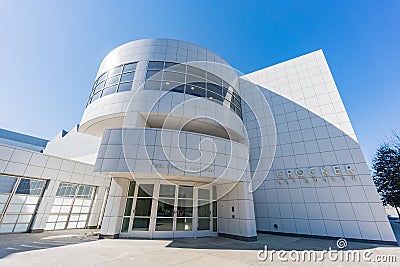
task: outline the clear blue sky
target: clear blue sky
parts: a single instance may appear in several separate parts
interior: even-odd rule
[[[98,67],[103,57],[116,46],[136,39],[158,37],[179,39],[203,46],[219,54],[233,66],[245,73],[251,72],[318,49],[323,49],[367,160],[371,158],[377,145],[395,129],[400,129],[400,1],[232,1],[72,1],[38,1],[2,0],[0,11],[0,81],[0,127],[49,139],[63,129],[68,130],[80,121]]]

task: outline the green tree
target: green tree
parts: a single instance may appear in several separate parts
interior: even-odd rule
[[[395,208],[400,218],[399,206],[400,208],[400,136],[397,134],[395,134],[395,138],[391,142],[386,142],[380,146],[377,150],[376,154],[372,161],[374,172],[373,179],[381,198],[384,205],[389,205]]]

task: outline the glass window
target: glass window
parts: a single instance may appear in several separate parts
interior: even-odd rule
[[[163,80],[166,81],[172,81],[182,83],[182,84],[185,83],[185,75],[181,73],[166,71],[164,71],[163,76]]]
[[[233,103],[234,103],[236,107],[240,107],[240,103],[238,99],[239,98],[234,97],[233,99]]]
[[[175,185],[171,185],[161,184],[160,186],[160,190],[159,197],[163,197],[174,198],[175,196]]]
[[[231,102],[233,97],[231,93],[229,92],[227,92],[225,98],[227,100],[230,102]]]
[[[141,184],[143,185],[139,185],[138,197],[152,197],[153,193],[153,191],[154,185],[152,184]]]
[[[185,85],[179,85],[175,87],[170,90],[170,91],[180,93],[185,93]]]
[[[123,83],[119,84],[118,91],[119,92],[131,91],[132,87],[132,82],[127,82],[129,83]]]
[[[212,202],[213,216],[213,217],[217,217],[217,203],[218,202],[214,201]]]
[[[185,64],[181,64],[166,62],[165,65],[165,69],[169,71],[179,72],[181,73],[185,73],[186,71],[186,66]]]
[[[211,91],[208,91],[207,89],[207,98],[211,100],[216,102],[221,103],[223,102],[223,100],[222,96]]]
[[[150,216],[151,212],[152,199],[150,198],[138,198],[136,201],[136,205],[135,216]]]
[[[196,77],[200,77],[200,78],[205,80],[206,78],[206,71],[205,71],[201,69],[190,66],[187,66],[187,73],[193,75],[198,76]]]
[[[173,219],[171,218],[157,218],[156,222],[155,231],[172,231],[173,223]]]
[[[1,175],[0,178],[0,193],[11,193],[17,180],[17,178],[8,176]]]
[[[123,219],[123,223],[122,227],[121,232],[127,232],[128,230],[129,224],[129,220],[131,219],[127,218],[125,218]]]
[[[148,231],[149,229],[150,219],[148,218],[135,218],[133,222],[132,229],[132,230],[139,231]]]
[[[211,192],[207,189],[198,189],[198,198],[201,199],[209,199],[210,197],[209,193]]]
[[[100,98],[102,91],[99,92],[93,95],[92,99],[91,97],[91,102],[92,102]]]
[[[118,86],[117,85],[113,85],[113,86],[108,87],[103,90],[102,98],[103,97],[107,95],[115,93]]]
[[[217,187],[216,186],[212,186],[212,199],[215,200],[217,199]]]
[[[101,83],[100,82],[105,80],[107,76],[107,72],[104,73],[98,78],[97,83]]]
[[[205,79],[203,79],[199,77],[190,75],[186,75],[186,83],[195,83],[200,82],[205,83]]]
[[[180,217],[192,217],[193,215],[193,200],[191,199],[178,199],[177,216]]]
[[[213,74],[208,72],[207,75],[207,81],[210,82],[214,83],[220,86],[222,86],[222,79],[217,76]]]
[[[70,197],[74,197],[76,192],[77,187],[75,184],[61,183],[60,184],[56,193],[56,196]]]
[[[173,89],[183,84],[174,82],[167,81],[163,81],[162,84],[161,90],[166,91],[172,90]]]
[[[117,67],[113,69],[108,72],[109,73],[108,75],[109,77],[114,75],[116,74],[120,74],[122,72],[123,66],[118,66],[120,67]]]
[[[78,189],[77,198],[85,198],[89,199],[92,198],[92,195],[94,191],[94,187],[92,186],[80,185]]]
[[[192,85],[188,85],[188,87],[186,91],[186,93],[192,95],[200,97],[206,97],[206,90],[203,88]]]
[[[149,61],[148,64],[148,69],[155,70],[162,70],[164,67],[164,62],[162,61]]]
[[[210,228],[210,219],[208,218],[199,218],[198,221],[198,225],[197,230],[209,230]]]
[[[135,71],[136,69],[137,63],[135,62],[136,63],[132,63],[126,64],[124,65],[123,70],[124,73],[127,72]]]
[[[215,84],[209,83],[207,83],[207,90],[210,91],[211,91],[217,94],[222,95],[222,88],[219,86]]]
[[[232,101],[231,103],[230,101],[230,108],[234,113],[235,111],[235,106]]]
[[[162,80],[162,71],[156,70],[148,70],[146,73],[146,79],[158,80]]]
[[[175,66],[173,65],[177,65],[177,63],[171,62],[165,62],[165,68],[169,68]]]
[[[207,201],[199,201],[198,212],[198,216],[201,217],[209,217],[210,215],[210,203]]]
[[[190,218],[178,218],[176,222],[176,230],[179,231],[192,231],[192,219]]]
[[[179,186],[178,195],[179,198],[193,198],[193,187],[191,186]]]
[[[26,178],[21,178],[20,182],[16,191],[16,194],[23,194],[36,195],[40,195],[45,184],[45,181],[41,180],[37,180]]]
[[[124,216],[129,216],[131,215],[133,200],[133,198],[127,198],[127,200],[125,208]]]
[[[134,196],[135,187],[136,183],[135,181],[130,181],[128,193],[128,196]]]
[[[173,217],[174,206],[173,199],[160,199],[158,202],[157,212],[157,216],[160,217]]]
[[[105,86],[107,86],[118,83],[119,79],[120,79],[120,75],[116,75],[118,76],[115,76],[108,78],[105,84]]]
[[[120,82],[126,82],[133,81],[134,77],[134,73],[135,75],[134,71],[133,73],[128,73],[122,74]]]
[[[105,82],[104,81],[100,83],[95,87],[94,91],[94,95],[95,94],[99,91],[104,87]]]

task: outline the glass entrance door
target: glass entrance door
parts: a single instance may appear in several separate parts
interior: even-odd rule
[[[176,197],[176,186],[169,184],[160,184],[159,190],[159,194],[157,204],[157,209],[155,221],[155,225],[153,235],[154,238],[163,238],[172,237],[175,224],[176,211],[175,207]]]
[[[151,237],[152,222],[151,217],[152,208],[154,200],[153,199],[154,184],[140,184],[134,187],[134,196],[130,199],[128,196],[125,214],[129,214],[129,209],[128,205],[131,205],[131,209],[129,227],[128,231],[130,235],[137,237]]]
[[[160,184],[158,201],[157,206],[157,214],[155,220],[155,225],[153,233],[153,238],[164,238],[187,237],[194,237],[193,228],[193,196],[194,186],[189,186],[164,184]]]
[[[193,224],[194,220],[193,215],[194,215],[193,211],[194,197],[194,186],[189,186],[179,185],[178,191],[177,208],[176,228],[174,233],[174,237],[193,237],[194,235]]]
[[[132,237],[157,238],[173,238],[211,236],[213,227],[212,221],[210,194],[210,189],[197,189],[193,186],[189,185],[178,185],[161,183],[147,184],[136,184],[133,180],[130,184],[127,196],[123,221],[121,229],[121,236]]]
[[[209,189],[198,188],[197,213],[197,231],[196,236],[198,237],[207,236],[211,236],[212,231],[211,230],[211,219],[210,221],[211,213],[210,193]]]

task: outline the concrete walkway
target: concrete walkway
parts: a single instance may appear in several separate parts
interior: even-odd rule
[[[288,262],[282,262],[274,255],[273,261],[261,261],[257,259],[258,251],[268,245],[268,250],[285,250],[289,252],[293,250],[300,252],[307,250],[315,250],[320,254],[322,250],[337,249],[335,240],[313,238],[260,234],[257,242],[245,242],[220,237],[208,238],[165,240],[124,239],[106,240],[100,240],[89,230],[76,230],[74,231],[58,231],[35,234],[9,234],[0,236],[0,266],[121,266],[188,266],[192,267],[199,266],[256,266],[279,265],[293,263],[298,265],[327,266],[365,266],[364,261],[352,263],[330,261],[327,255],[324,261],[316,263],[310,262],[294,262],[286,255]],[[396,263],[373,263],[369,266],[398,266],[400,259],[400,247],[369,243],[353,242],[349,241],[346,250],[357,250],[357,252],[371,251],[371,259],[375,259],[377,255],[392,255],[396,257]]]

